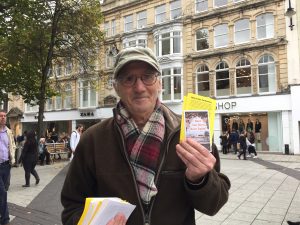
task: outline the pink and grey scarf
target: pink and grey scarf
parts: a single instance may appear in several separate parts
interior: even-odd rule
[[[139,190],[140,197],[145,204],[149,204],[152,197],[157,194],[157,189],[154,182],[161,145],[164,137],[165,123],[161,107],[160,106],[160,102],[158,101],[153,113],[152,114],[141,132],[135,123],[124,106],[119,102],[115,111],[115,118],[122,130],[124,135],[128,155],[132,166],[134,170]]]

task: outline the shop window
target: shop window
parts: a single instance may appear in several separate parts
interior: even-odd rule
[[[236,89],[237,95],[244,94],[250,94],[251,92],[251,67],[250,62],[246,59],[240,59],[236,65]]]
[[[220,47],[224,47],[228,45],[228,25],[226,24],[221,24],[214,27],[214,45],[216,48]]]
[[[171,55],[169,54],[181,53],[181,39],[182,39],[180,31],[175,31],[168,33],[164,33],[156,36],[155,39],[156,55],[158,56]]]
[[[86,80],[79,82],[79,107],[82,108],[96,107],[97,100],[97,96],[94,82]]]
[[[271,92],[276,92],[276,83],[275,66],[275,62],[272,56],[268,54],[264,54],[259,60],[258,64],[259,84],[259,91],[260,93]]]
[[[219,63],[216,68],[216,96],[229,96],[230,92],[230,88],[229,70],[228,66],[226,62],[223,61]]]
[[[272,38],[274,37],[274,16],[270,13],[267,13],[260,15],[256,17],[257,33],[257,39],[261,39]]]
[[[127,15],[129,16],[125,16],[124,19],[124,31],[127,32],[128,32],[133,30],[133,15]]]
[[[208,35],[208,29],[201,29],[196,31],[196,47],[197,51],[204,50],[209,48]]]
[[[63,102],[63,106],[65,109],[69,109],[72,108],[72,89],[70,84],[67,84],[64,89]]]
[[[165,5],[161,5],[155,8],[155,23],[158,24],[162,23],[166,21],[166,5],[164,4]]]
[[[236,30],[234,31],[235,43],[238,44],[248,42],[249,42],[250,38],[250,26],[249,19],[242,19],[237,21],[236,20],[234,28]]]
[[[139,29],[143,28],[147,26],[147,14],[146,10],[144,11],[140,11],[142,12],[137,13],[137,29]]]
[[[209,70],[207,66],[205,65],[200,65],[197,70],[196,75],[196,92],[197,94],[209,97],[210,94],[209,93],[210,88],[209,87]]]
[[[181,1],[179,0],[177,0],[170,3],[170,14],[171,20],[175,19],[181,16]]]
[[[162,95],[162,100],[165,101],[177,101],[182,100],[182,94],[183,96],[182,89],[183,86],[182,81],[182,68],[180,67],[176,67],[174,68],[163,69],[162,72],[162,90],[163,88]]]
[[[31,104],[27,103],[25,105],[25,112],[29,113],[32,112],[38,112],[38,109],[39,105],[38,107],[37,102],[31,102]]]
[[[207,11],[208,9],[208,0],[196,0],[195,5],[196,3],[195,10],[196,8],[196,13],[203,12],[203,11]]]
[[[219,7],[226,6],[228,2],[228,0],[214,0],[214,7]]]

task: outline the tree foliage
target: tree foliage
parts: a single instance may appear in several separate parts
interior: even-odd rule
[[[40,129],[43,118],[45,99],[55,95],[55,90],[51,89],[51,80],[48,75],[53,64],[64,61],[64,59],[77,60],[85,69],[90,71],[93,67],[90,66],[93,61],[103,37],[100,27],[102,20],[100,2],[96,0],[1,0],[0,6],[0,92],[9,92],[20,95],[28,103],[36,102],[39,106],[38,124]]]

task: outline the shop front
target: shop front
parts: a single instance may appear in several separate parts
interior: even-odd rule
[[[219,137],[224,131],[231,132],[236,129],[239,134],[243,131],[249,132],[253,132],[255,136],[255,143],[257,151],[273,152],[284,153],[286,143],[290,145],[292,141],[289,135],[285,135],[291,132],[291,125],[290,121],[291,115],[290,95],[272,95],[268,96],[243,97],[239,98],[217,100],[217,107],[215,121],[215,130],[214,141],[220,147],[220,141]]]

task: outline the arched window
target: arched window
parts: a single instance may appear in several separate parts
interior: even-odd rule
[[[200,95],[207,96],[211,95],[209,93],[210,88],[209,87],[209,70],[207,66],[205,65],[200,65],[197,70],[196,75],[196,93]]]
[[[267,92],[276,92],[276,86],[275,67],[275,63],[274,59],[271,55],[267,54],[264,54],[259,60],[258,65],[259,85],[259,91],[260,93]]]
[[[64,89],[63,102],[63,107],[66,109],[72,108],[72,89],[70,84],[67,84]]]
[[[229,68],[226,62],[222,61],[221,63],[220,61],[216,68],[216,96],[229,96],[230,92],[230,88],[229,74]]]
[[[251,93],[251,67],[250,62],[246,59],[240,59],[236,65],[236,87],[237,95],[243,94],[247,94]]]

